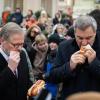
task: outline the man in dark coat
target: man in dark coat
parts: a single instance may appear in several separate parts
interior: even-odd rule
[[[2,28],[1,33],[2,37],[2,41],[0,47],[0,99],[3,100],[27,100],[27,91],[30,87],[32,84],[32,83],[29,79],[29,72],[27,60],[26,55],[24,51],[22,51],[23,44],[24,42],[24,34],[21,28],[16,24],[12,22],[11,22],[7,24]]]
[[[61,43],[58,49],[58,51],[56,59],[54,66],[54,67],[49,74],[50,75],[44,75],[45,80],[52,81],[50,82],[58,83],[63,82],[63,86],[61,94],[61,100],[65,100],[66,97],[72,94],[77,92],[94,91],[100,91],[100,40],[97,35],[96,32],[97,26],[96,22],[92,17],[88,16],[82,16],[77,19],[76,20],[74,25],[75,33],[75,39],[70,39],[72,40],[65,41]],[[82,55],[80,51],[80,49],[82,45],[85,49],[84,53]]]
[[[20,8],[16,8],[15,12],[12,14],[11,15],[9,19],[10,22],[14,22],[18,24],[19,26],[21,24],[23,20],[23,16],[21,12]]]

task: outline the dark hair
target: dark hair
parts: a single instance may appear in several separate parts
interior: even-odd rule
[[[100,28],[100,9],[96,9],[92,11],[88,14],[91,16],[96,20],[97,24],[97,28]]]
[[[52,43],[52,42],[57,44],[58,46],[61,41],[60,38],[56,35],[52,34],[54,35],[51,35],[48,39],[48,43]]]
[[[30,9],[27,10],[31,12],[31,15],[33,15],[33,11]]]
[[[30,37],[30,32],[31,34],[32,29],[36,27],[39,31],[41,34],[41,30],[39,26],[35,25],[34,25],[28,29],[27,33],[27,37]]]

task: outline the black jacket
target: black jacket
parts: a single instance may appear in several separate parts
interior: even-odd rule
[[[21,51],[21,60],[18,66],[18,79],[13,73],[10,69],[9,69],[7,65],[8,65],[6,60],[4,58],[0,52],[0,100],[27,100],[27,91],[30,87],[32,84],[30,80],[29,79],[29,72],[27,63],[26,56],[23,51],[22,53]]]
[[[78,65],[76,69],[73,71],[71,71],[69,64],[70,58],[73,53],[79,50],[79,48],[75,40],[76,39],[72,39],[67,41],[62,42],[59,47],[56,59],[54,66],[49,75],[47,75],[45,79],[52,82],[57,83],[63,82],[62,96],[62,100],[66,98],[69,95],[76,92],[89,91],[100,91],[100,38],[96,37],[96,39],[94,43],[92,48],[96,51],[96,57],[92,63],[90,64],[87,63],[87,61],[82,65]]]

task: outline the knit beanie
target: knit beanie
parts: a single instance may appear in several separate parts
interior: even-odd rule
[[[60,42],[61,41],[59,37],[58,36],[53,34],[54,35],[51,35],[48,39],[48,43],[51,43],[52,42],[57,44],[58,46]]]

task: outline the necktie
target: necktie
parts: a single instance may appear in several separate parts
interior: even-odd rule
[[[14,72],[14,75],[18,78],[17,68]]]

